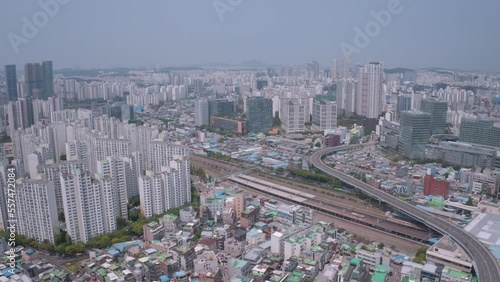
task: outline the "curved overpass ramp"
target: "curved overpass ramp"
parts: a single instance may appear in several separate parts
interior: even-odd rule
[[[345,183],[354,187],[375,198],[392,205],[410,216],[443,234],[448,234],[467,251],[473,260],[473,265],[480,282],[500,282],[500,267],[495,258],[486,247],[472,236],[453,224],[438,218],[425,211],[371,186],[348,175],[338,171],[324,164],[322,160],[323,157],[338,151],[358,148],[362,145],[348,145],[338,147],[322,149],[314,153],[310,159],[313,165],[318,169],[328,174],[337,178]]]

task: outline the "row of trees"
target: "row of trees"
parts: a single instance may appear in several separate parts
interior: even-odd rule
[[[342,184],[340,180],[336,178],[321,172],[313,172],[305,170],[295,169],[290,169],[288,170],[291,176],[305,180],[320,183],[324,183],[330,185],[334,188],[341,188]]]
[[[228,162],[237,162],[235,163],[241,162],[240,160],[232,158],[231,156],[226,155],[219,152],[208,152],[208,157],[217,159]]]
[[[74,243],[68,233],[63,231],[56,235],[54,245],[47,240],[40,242],[34,239],[18,234],[16,236],[16,244],[20,246],[30,247],[36,249],[45,251],[54,254],[69,256],[73,256],[79,253],[83,253],[87,250],[95,248],[108,248],[113,244],[128,241],[143,235],[143,229],[144,225],[154,221],[157,221],[166,214],[173,214],[179,216],[180,210],[188,206],[192,205],[195,210],[199,210],[200,202],[199,192],[192,185],[191,189],[192,195],[192,203],[187,203],[182,207],[171,209],[162,214],[154,215],[150,218],[146,218],[141,214],[139,209],[134,209],[129,212],[129,221],[122,217],[117,217],[117,225],[118,229],[110,233],[103,234],[92,238],[85,244],[81,242]],[[133,208],[139,206],[139,196],[132,198],[129,202],[129,207]],[[0,236],[8,239],[8,234],[0,230]]]
[[[203,168],[199,168],[192,166],[191,169],[191,174],[194,175],[198,176],[202,181],[206,182],[208,179],[206,174]]]

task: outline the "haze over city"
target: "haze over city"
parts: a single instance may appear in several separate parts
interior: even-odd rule
[[[0,51],[0,64],[18,64],[50,58],[56,62],[55,69],[71,67],[92,68],[162,66],[182,66],[220,62],[235,64],[250,60],[258,60],[268,64],[302,64],[316,59],[323,66],[329,66],[331,59],[342,57],[341,42],[352,44],[355,34],[354,27],[360,27],[361,31],[373,18],[370,12],[386,9],[390,0],[364,1],[278,1],[248,0],[232,1],[238,5],[217,13],[216,1],[93,1],[68,1],[61,5],[59,11],[25,44],[20,44],[16,54],[8,37],[9,32],[22,36],[23,16],[31,21],[34,14],[43,10],[36,1],[5,1],[0,12]],[[382,29],[360,53],[353,56],[352,63],[363,63],[369,60],[384,61],[386,66],[415,68],[436,67],[467,70],[500,71],[500,59],[494,55],[500,48],[500,40],[496,35],[500,20],[496,13],[500,8],[500,2],[494,0],[480,1],[416,1],[400,0],[401,12],[393,15],[388,25]]]
[[[282,0],[114,1],[38,0],[34,1],[3,1],[0,11],[0,263],[0,282],[86,282],[90,281],[165,282],[419,282],[442,281],[465,282],[500,282],[500,55],[498,0],[471,1],[349,0]]]

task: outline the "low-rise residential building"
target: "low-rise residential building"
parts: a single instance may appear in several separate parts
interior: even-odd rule
[[[151,242],[155,240],[161,240],[164,236],[164,226],[155,222],[150,222],[152,223],[145,224],[143,228],[143,232],[144,240],[148,242]]]

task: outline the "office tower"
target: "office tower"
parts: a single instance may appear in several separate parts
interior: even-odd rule
[[[52,61],[43,61],[42,64],[43,85],[43,99],[46,99],[50,97],[54,96],[53,72],[53,70]]]
[[[203,81],[199,79],[195,79],[194,82],[194,92],[198,94],[202,93],[203,85]]]
[[[301,132],[305,130],[306,114],[306,107],[305,103],[301,103],[301,101],[295,100],[289,100],[281,104],[280,114],[280,118],[282,126],[286,133]]]
[[[350,55],[344,55],[341,62],[340,77],[341,78],[346,78],[344,79],[350,78],[350,73],[349,69],[350,61]]]
[[[122,104],[121,107],[121,113],[120,120],[124,122],[127,122],[135,119],[135,115],[134,110],[132,105],[124,104]]]
[[[18,228],[16,229],[16,233],[23,235],[29,238],[33,238],[40,242],[47,240],[54,244],[55,235],[59,232],[59,227],[58,216],[55,197],[54,186],[52,181],[39,179],[24,179],[17,182],[15,198],[16,202],[16,216]]]
[[[313,61],[312,64],[312,72],[313,78],[317,79],[318,77],[319,79],[319,72],[320,66],[318,62],[317,61]]]
[[[319,100],[314,100],[313,105],[312,121],[312,125],[315,130],[325,130],[332,129],[337,127],[337,105],[336,101],[321,100],[317,99]]]
[[[208,103],[207,101],[202,99],[202,100],[195,101],[194,109],[195,115],[195,125],[197,126],[208,125],[209,123],[209,108]]]
[[[208,102],[209,114],[209,116],[230,117],[234,115],[234,101],[226,100],[213,100]]]
[[[397,119],[399,120],[400,113],[403,111],[407,111],[412,109],[412,100],[410,94],[402,94],[397,97],[397,109],[396,107]]]
[[[248,132],[257,133],[267,133],[272,128],[273,124],[273,104],[272,99],[261,97],[248,97],[246,104],[246,111],[248,123]]]
[[[442,134],[446,133],[447,122],[446,122],[448,106],[446,101],[443,101],[436,98],[426,98],[421,101],[421,105],[420,110],[431,114],[431,135],[436,134]]]
[[[25,65],[24,79],[26,86],[26,92],[24,96],[27,98],[31,98],[32,97],[36,99],[38,98],[42,98],[44,93],[43,84],[43,79],[42,66],[38,63],[29,63]]]
[[[420,110],[421,108],[421,102],[423,98],[423,94],[421,93],[412,93],[411,96],[412,96],[411,100],[412,104],[412,110]]]
[[[337,61],[335,58],[332,62],[332,68],[331,75],[332,79],[334,82],[338,80],[338,68]]]
[[[460,132],[459,137],[460,141],[465,142],[479,144],[483,145],[496,147],[500,147],[500,125],[495,123],[491,120],[472,118],[461,118]]]
[[[16,65],[5,65],[4,70],[5,70],[6,82],[8,101],[13,101],[17,100],[18,96],[17,85],[17,80]]]
[[[268,80],[264,79],[260,79],[256,81],[256,87],[259,92],[261,90],[268,86]]]
[[[377,62],[371,62],[365,65],[358,66],[358,83],[356,99],[356,114],[370,118],[378,118],[382,112],[383,108],[383,63]]]
[[[86,242],[91,238],[97,236],[106,232],[105,228],[103,212],[103,201],[101,188],[99,183],[92,181],[90,172],[76,169],[66,174],[60,173],[64,208],[64,212],[67,231],[73,242]]]
[[[431,114],[419,111],[415,111],[402,111],[400,115],[400,132],[398,148],[398,153],[410,159],[425,159],[425,148],[429,141],[430,133],[430,129],[429,125],[431,121]]]
[[[246,134],[247,132],[247,121],[245,120],[241,120],[228,118],[212,116],[210,120],[210,126],[213,127],[220,129],[227,132],[232,132],[242,134]]]

